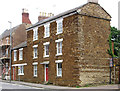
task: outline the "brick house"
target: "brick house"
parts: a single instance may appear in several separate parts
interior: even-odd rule
[[[109,47],[108,41],[108,37],[110,32],[110,24],[111,16],[98,4],[97,0],[88,0],[88,3],[60,14],[43,20],[38,22],[32,26],[28,28],[27,29],[27,42],[26,46],[21,47],[14,50],[13,51],[13,58],[12,67],[14,67],[16,71],[16,80],[26,81],[29,82],[44,83],[49,82],[49,83],[57,85],[74,86],[80,85],[81,86],[86,84],[107,83],[109,82],[109,55],[107,54],[107,50]],[[19,58],[20,50],[22,50],[22,55],[23,60],[20,61],[18,58]]]
[[[9,71],[10,73],[9,67],[10,63],[9,65],[10,59],[10,30],[5,30],[0,36],[0,77],[3,79],[9,79],[9,74],[10,76]],[[29,19],[29,14],[26,9],[23,9],[22,16],[22,24],[18,24],[20,25],[14,27],[11,29],[12,37],[12,46],[13,48],[18,45],[27,40],[27,35],[26,28],[30,27],[31,25],[31,23]],[[22,35],[22,39],[21,37]]]

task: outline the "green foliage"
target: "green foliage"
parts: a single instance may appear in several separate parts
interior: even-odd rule
[[[76,88],[80,88],[80,86],[76,86]]]
[[[109,36],[109,45],[108,54],[112,56],[113,58],[114,55],[112,49],[112,44],[111,37],[111,33]]]
[[[111,32],[109,36],[109,46],[110,48],[108,50],[109,55],[114,56],[112,57],[117,57],[119,55],[120,41],[120,31],[118,30],[116,29],[118,28],[112,27],[111,28]],[[114,38],[114,53],[113,55],[112,46],[112,41]]]

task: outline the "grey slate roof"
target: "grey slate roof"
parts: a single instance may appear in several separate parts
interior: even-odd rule
[[[27,46],[27,41],[26,41],[24,42],[23,42],[20,44],[16,46],[11,50],[13,50],[25,47]]]
[[[43,20],[36,23],[32,26],[26,29],[27,30],[28,30],[35,27],[50,21],[54,20],[63,16],[68,15],[72,13],[77,13],[77,10],[83,7],[88,4],[87,2],[86,4],[84,4],[80,6],[67,11],[59,14],[55,16],[53,16]],[[104,9],[104,8],[101,7],[107,14],[111,17]],[[88,3],[91,3],[98,4],[99,5],[98,3],[90,2]]]
[[[85,3],[87,4],[84,4],[80,6],[73,9],[67,11],[59,14],[55,16],[53,16],[38,22],[32,26],[26,29],[27,30],[31,29],[32,28],[45,23],[53,20],[61,17],[69,14],[77,12],[76,13],[78,12],[76,11],[89,3]]]

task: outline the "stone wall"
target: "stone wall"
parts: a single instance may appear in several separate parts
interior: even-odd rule
[[[39,63],[41,63],[45,61],[49,61],[48,74],[49,79],[48,82],[57,85],[71,86],[75,86],[79,85],[81,86],[86,84],[101,83],[108,83],[109,81],[109,55],[107,54],[107,50],[109,47],[108,42],[108,38],[110,31],[110,22],[109,18],[110,18],[108,14],[106,15],[105,11],[100,9],[103,9],[97,6],[99,5],[97,4],[87,4],[89,5],[85,8],[89,7],[90,13],[85,12],[88,15],[84,15],[79,13],[63,18],[63,33],[58,35],[56,35],[57,29],[57,24],[55,20],[53,20],[50,24],[50,37],[46,38],[44,38],[44,26],[42,25],[38,27],[38,40],[34,41],[33,40],[33,31],[32,29],[28,31],[27,32],[27,46],[24,51],[25,51],[23,55],[26,55],[23,57],[25,57],[24,61],[21,61],[21,63],[25,62],[26,63],[27,61],[27,66],[24,67],[24,76],[20,76],[21,80],[30,82],[43,83],[44,83],[44,65]],[[63,54],[60,56],[56,56],[56,45],[55,40],[63,38],[62,50]],[[62,77],[57,77],[56,66],[55,60],[63,60],[62,65]],[[45,58],[43,54],[44,54],[44,45],[42,44],[46,42],[50,42],[49,49],[49,57]],[[34,62],[38,62],[38,75],[37,77],[33,77],[33,67],[32,63]],[[33,47],[34,45],[38,45],[38,58],[34,59],[33,58]],[[96,16],[99,12],[97,12],[91,13],[95,10],[91,8],[94,7],[92,6],[99,8],[98,11],[103,12],[103,16],[99,17],[100,16]],[[20,63],[18,60],[17,62],[13,64]],[[83,10],[85,13],[84,7]]]
[[[79,78],[81,81],[80,85],[90,84],[99,83],[108,83],[109,81],[109,55],[107,54],[107,50],[109,47],[108,43],[108,39],[110,31],[110,21],[109,21],[102,19],[95,18],[86,16],[79,16],[79,22],[80,24],[78,26],[79,31],[78,34],[78,44],[79,46],[77,52],[78,52],[78,56],[77,56],[79,60],[77,60],[79,69],[80,78]]]
[[[29,74],[24,75],[27,77],[26,81],[42,83],[44,83],[44,65],[40,64],[41,63],[45,61],[49,61],[50,62],[49,65],[48,74],[49,72],[49,82],[58,85],[66,85],[71,86],[75,85],[75,82],[73,74],[74,57],[73,52],[74,52],[73,48],[74,44],[74,40],[75,42],[77,38],[77,32],[75,31],[77,28],[77,19],[78,21],[77,15],[72,15],[74,16],[71,16],[64,18],[63,23],[63,30],[64,30],[62,34],[56,35],[57,29],[57,23],[55,21],[50,24],[50,37],[46,38],[44,38],[44,26],[40,26],[38,29],[38,39],[37,41],[33,41],[33,32],[32,30],[27,32],[27,60],[29,60],[29,64],[28,62],[27,68],[29,72]],[[63,38],[63,55],[61,56],[55,56],[56,54],[56,45],[55,40]],[[56,74],[56,65],[55,61],[58,60],[63,60],[62,67],[63,67],[62,72],[63,73],[62,77],[57,77]],[[50,42],[49,53],[50,51],[50,57],[46,58],[43,57],[44,51],[44,47],[43,43],[45,43],[46,42]],[[34,62],[38,62],[38,77],[33,77],[33,68],[32,63]],[[37,45],[36,44],[38,45],[38,57],[37,59],[33,59],[33,45]],[[23,80],[25,80],[24,78]]]

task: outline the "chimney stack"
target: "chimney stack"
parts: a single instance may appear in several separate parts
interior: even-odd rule
[[[98,3],[98,0],[88,0],[88,4],[89,2]]]
[[[22,23],[29,24],[31,24],[31,22],[29,18],[29,14],[27,9],[23,8],[25,9],[22,9]]]
[[[51,13],[41,12],[40,11],[40,15],[38,17],[38,21],[39,21],[43,20],[52,16],[53,16],[55,15]]]

